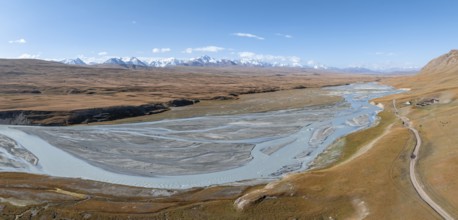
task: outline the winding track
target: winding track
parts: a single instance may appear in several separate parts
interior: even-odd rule
[[[413,185],[416,191],[423,201],[425,202],[444,219],[449,220],[453,220],[454,218],[432,199],[428,195],[424,190],[421,183],[418,180],[416,176],[415,171],[416,164],[418,160],[419,151],[422,143],[419,133],[412,125],[407,117],[399,115],[398,110],[396,106],[396,101],[397,100],[393,99],[393,106],[395,111],[395,115],[403,122],[404,126],[414,133],[416,140],[416,144],[411,156],[410,165],[410,178]]]

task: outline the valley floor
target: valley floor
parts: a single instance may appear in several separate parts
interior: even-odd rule
[[[13,173],[1,173],[0,195],[3,203],[1,212],[3,217],[13,219],[18,216],[26,218],[48,216],[95,219],[106,218],[157,219],[206,219],[278,219],[286,218],[309,219],[331,218],[338,219],[358,219],[362,218],[375,219],[385,218],[426,219],[438,218],[437,214],[426,205],[418,196],[409,181],[408,161],[415,142],[412,136],[395,117],[394,112],[389,103],[385,103],[386,108],[380,115],[380,123],[375,127],[349,135],[339,140],[342,154],[335,158],[336,162],[321,169],[289,175],[281,180],[264,185],[219,186],[185,191],[173,190],[160,190],[122,186],[97,182]],[[362,149],[368,144],[373,145],[356,157],[351,156]]]

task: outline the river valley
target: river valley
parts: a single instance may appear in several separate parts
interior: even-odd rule
[[[325,88],[327,93],[344,97],[344,101],[329,105],[310,106],[302,108],[265,112],[233,115],[195,117],[180,119],[169,119],[151,122],[114,125],[75,126],[71,127],[41,127],[0,125],[0,155],[3,171],[35,173],[61,177],[79,178],[119,184],[154,188],[183,189],[252,180],[270,180],[291,172],[307,170],[313,160],[337,139],[352,132],[372,126],[376,121],[376,115],[382,108],[368,103],[371,99],[400,92],[390,87],[372,83],[365,83]]]

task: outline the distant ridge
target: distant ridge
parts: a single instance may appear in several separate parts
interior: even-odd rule
[[[153,59],[148,59],[142,60],[138,58],[134,57],[128,58],[110,58],[103,62],[99,63],[90,63],[88,64],[78,58],[76,59],[66,59],[60,62],[62,63],[72,65],[93,65],[116,66],[126,68],[137,68],[160,67],[185,66],[202,66],[200,67],[209,66],[217,67],[220,66],[236,66],[259,67],[303,67],[301,64],[297,63],[288,64],[284,63],[271,63],[265,62],[255,59],[242,59],[238,60],[224,59],[216,59],[207,55],[205,55],[200,57],[188,59],[165,58]],[[320,67],[315,69],[321,69]]]
[[[147,59],[140,59],[136,57],[124,58],[110,58],[103,62],[97,63],[86,63],[79,58],[73,59],[66,59],[60,62],[69,65],[86,65],[104,67],[126,68],[133,69],[162,68],[178,66],[207,67],[229,67],[233,66],[246,67],[278,67],[301,68],[320,70],[326,70],[334,72],[349,73],[374,74],[389,73],[416,73],[418,69],[402,69],[402,68],[382,70],[372,70],[367,68],[359,67],[340,68],[330,67],[323,65],[317,65],[309,66],[298,63],[282,63],[276,62],[272,63],[263,61],[258,59],[249,59],[245,58],[241,59],[218,59],[205,55],[204,56],[188,59],[167,58]]]

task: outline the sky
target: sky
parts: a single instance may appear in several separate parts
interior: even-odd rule
[[[227,58],[236,59],[243,58],[290,62],[312,65],[321,64],[338,67],[365,67],[374,69],[422,67],[431,59],[458,47],[458,1],[454,0],[226,0],[131,0],[127,1],[115,0],[80,0],[76,1],[64,0],[0,0],[0,58],[22,58],[59,59],[80,57],[84,60],[100,61],[109,57],[130,57],[157,58],[164,57],[189,58],[207,55],[217,58]]]

